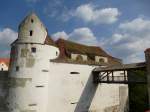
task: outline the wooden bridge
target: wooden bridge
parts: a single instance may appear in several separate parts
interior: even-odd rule
[[[147,84],[148,94],[149,108],[150,110],[150,48],[149,48],[145,50],[145,62],[138,63],[124,64],[116,66],[100,67],[94,69],[93,72],[93,82],[97,84],[100,83],[109,83],[114,84],[112,83],[129,84]],[[145,76],[146,77],[139,77],[141,76],[137,75],[138,71],[140,71],[144,72]],[[115,72],[118,72],[119,71],[122,73],[118,76],[116,76]]]
[[[126,64],[124,64],[116,66],[103,67],[99,67],[93,70],[93,79],[94,83],[113,83],[130,84],[132,83],[137,84],[146,84],[147,82],[146,74],[145,73],[145,77],[140,77],[140,76],[136,74],[137,70],[146,71],[146,63],[144,62],[140,63]],[[120,72],[118,71],[122,72],[118,76],[114,75],[114,72]]]

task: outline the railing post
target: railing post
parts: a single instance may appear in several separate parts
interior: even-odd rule
[[[124,81],[126,81],[126,73],[124,69]]]
[[[114,72],[112,70],[112,80],[114,83]]]
[[[109,80],[109,73],[107,71],[107,83]]]
[[[147,72],[146,70],[147,78],[147,84],[148,90],[149,104],[149,110],[150,108],[150,48],[149,48],[145,50],[145,56],[146,64]]]

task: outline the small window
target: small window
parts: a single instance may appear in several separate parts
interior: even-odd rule
[[[4,64],[1,65],[4,66]]]
[[[19,71],[19,66],[16,66],[16,71]]]
[[[58,53],[56,50],[56,55],[57,57]]]
[[[31,19],[31,23],[35,22],[33,21],[35,20]]]
[[[30,31],[30,36],[34,35],[33,34],[33,31],[31,29]]]
[[[43,85],[40,85],[36,86],[36,88],[40,88],[45,87]]]
[[[43,70],[41,71],[43,72],[49,72],[49,71],[45,69]]]
[[[37,106],[37,104],[29,104],[29,106]]]
[[[70,74],[81,74],[78,72],[70,72]]]
[[[34,54],[36,52],[36,48],[34,47],[32,47],[31,50]]]
[[[77,104],[79,102],[71,102],[71,104]]]

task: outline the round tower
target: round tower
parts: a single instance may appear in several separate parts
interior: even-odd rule
[[[9,92],[7,100],[7,106],[9,110],[9,112],[48,112],[48,86],[50,71],[50,60],[53,59],[57,58],[59,54],[59,50],[56,46],[55,48],[55,43],[48,37],[47,30],[37,16],[33,13],[31,13],[23,20],[19,26],[18,33],[18,38],[13,44],[12,42],[11,55],[11,59],[9,75],[9,81],[10,81],[8,86],[9,88]]]

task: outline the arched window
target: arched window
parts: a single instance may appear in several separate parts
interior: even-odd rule
[[[102,57],[101,59],[100,57],[99,62],[104,63],[105,61]]]
[[[78,55],[76,59],[78,61],[83,61],[83,59],[81,55]]]

